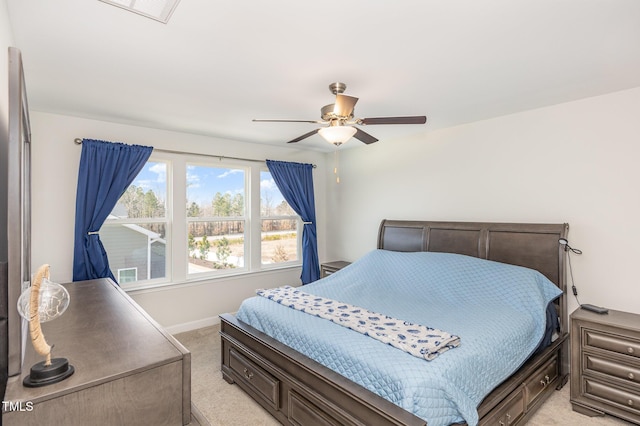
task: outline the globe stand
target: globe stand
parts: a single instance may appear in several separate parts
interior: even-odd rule
[[[29,376],[24,378],[23,383],[24,387],[38,387],[60,382],[73,374],[76,369],[64,358],[52,358],[52,352],[53,346],[46,342],[40,322],[46,322],[57,318],[62,315],[69,305],[69,293],[62,285],[49,281],[49,264],[43,264],[37,271],[34,277],[32,286],[24,290],[18,300],[17,306],[19,314],[29,322],[29,330],[32,343],[35,350],[39,355],[45,356],[45,361],[34,364],[31,368]]]
[[[30,370],[30,375],[23,380],[23,385],[27,387],[38,387],[60,382],[73,374],[75,370],[73,366],[69,364],[68,360],[65,358],[53,358],[50,365],[45,365],[45,361],[40,362],[33,365]]]

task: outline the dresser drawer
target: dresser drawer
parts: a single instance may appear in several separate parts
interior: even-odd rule
[[[593,397],[598,400],[603,401],[618,408],[629,412],[636,416],[640,414],[640,392],[636,392],[623,388],[615,386],[589,378],[584,378],[584,392],[586,396]]]
[[[243,383],[257,393],[273,407],[278,409],[279,403],[279,380],[274,377],[266,371],[234,349],[230,349],[230,353],[229,363],[231,370],[235,372],[239,382]]]
[[[525,383],[525,406],[529,406],[548,386],[553,386],[558,375],[558,367],[557,356],[555,356],[543,365],[533,377],[531,380]]]
[[[615,335],[589,329],[583,329],[584,335],[583,342],[586,347],[592,347],[606,350],[622,354],[640,358],[640,341],[635,339]]]
[[[640,368],[612,360],[596,355],[584,353],[583,356],[583,372],[598,372],[625,380],[627,382],[636,384],[640,384]]]

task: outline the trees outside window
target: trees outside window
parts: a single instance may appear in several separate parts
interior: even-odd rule
[[[298,230],[300,223],[300,218],[283,198],[269,171],[261,171],[260,195],[261,235],[261,264],[266,265],[275,265],[298,261],[301,250]]]
[[[192,157],[175,154],[153,155],[131,185],[125,192],[100,231],[102,241],[107,251],[112,271],[136,271],[136,275],[122,272],[123,288],[130,288],[177,283],[256,271],[277,267],[301,265],[300,219],[282,197],[264,164],[231,164],[217,159],[199,158],[194,162]],[[251,175],[260,177],[252,181]],[[250,251],[249,247],[260,248]]]

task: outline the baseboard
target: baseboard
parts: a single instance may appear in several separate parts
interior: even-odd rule
[[[169,333],[173,335],[194,330],[198,329],[212,326],[220,324],[220,319],[216,316],[214,317],[210,317],[198,320],[180,324],[165,327],[165,330]]]
[[[211,424],[192,401],[191,408],[191,423],[187,426],[211,426]]]

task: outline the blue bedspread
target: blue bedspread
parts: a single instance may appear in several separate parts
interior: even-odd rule
[[[304,287],[306,292],[352,304],[418,324],[424,324],[460,336],[461,345],[429,362],[331,322],[287,307],[258,296],[244,301],[237,314],[238,319],[249,324],[428,422],[429,426],[442,425],[465,421],[471,426],[478,423],[477,407],[489,392],[518,369],[536,348],[544,335],[547,304],[562,292],[541,274],[529,269],[460,255],[441,253],[404,253],[375,250],[342,270]]]

